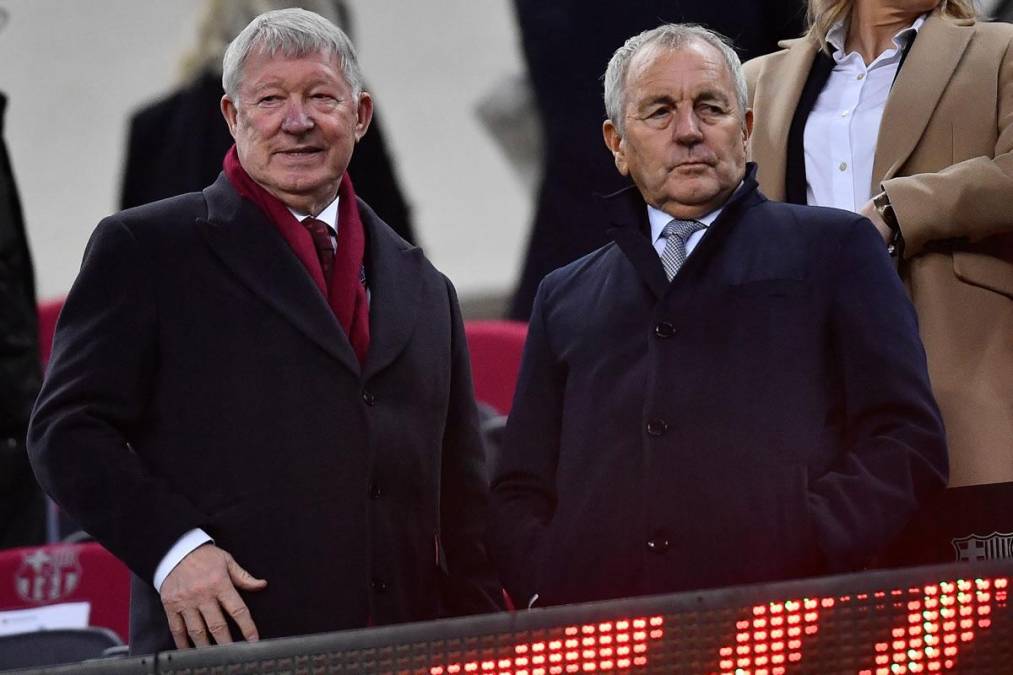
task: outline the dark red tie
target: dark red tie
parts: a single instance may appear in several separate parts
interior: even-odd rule
[[[311,234],[324,277],[325,281],[329,284],[333,267],[335,254],[332,243],[330,231],[327,225],[321,221],[311,217],[308,217],[301,222]]]

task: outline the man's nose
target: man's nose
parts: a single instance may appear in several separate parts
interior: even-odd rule
[[[679,110],[676,114],[673,132],[676,141],[680,143],[690,145],[698,143],[702,141],[703,137],[699,119],[694,108]]]
[[[282,121],[282,129],[288,133],[297,134],[301,134],[313,128],[314,122],[305,105],[301,101],[293,100],[287,103],[284,117]]]

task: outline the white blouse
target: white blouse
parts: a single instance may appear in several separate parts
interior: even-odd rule
[[[922,15],[910,26],[898,32],[893,38],[894,47],[883,52],[867,67],[858,51],[845,54],[846,29],[843,22],[836,23],[825,38],[835,50],[833,54],[835,65],[807,120],[803,136],[808,205],[827,206],[857,211],[873,196],[871,183],[874,159],[880,124],[891,88],[899,67],[904,48],[923,24],[926,15]]]

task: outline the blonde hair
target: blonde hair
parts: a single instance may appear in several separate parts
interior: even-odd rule
[[[847,18],[850,14],[853,4],[853,0],[808,0],[806,17],[808,28],[807,35],[822,42],[834,24],[839,21]],[[932,12],[937,12],[946,17],[953,19],[971,19],[977,16],[974,0],[941,0]]]

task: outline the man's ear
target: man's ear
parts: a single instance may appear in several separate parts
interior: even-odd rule
[[[238,111],[236,105],[229,96],[226,95],[222,97],[220,104],[221,111],[229,129],[231,135],[235,140],[236,134],[236,128]]]
[[[367,92],[360,93],[357,108],[357,120],[355,128],[355,139],[357,143],[365,134],[371,122],[373,111],[373,103],[370,94]]]
[[[744,116],[744,141],[748,143],[749,139],[751,136],[753,128],[753,113],[752,109],[747,109]]]
[[[628,175],[628,169],[623,146],[623,140],[618,130],[610,119],[606,119],[603,124],[603,135],[606,146],[612,152],[617,170],[624,176]]]

